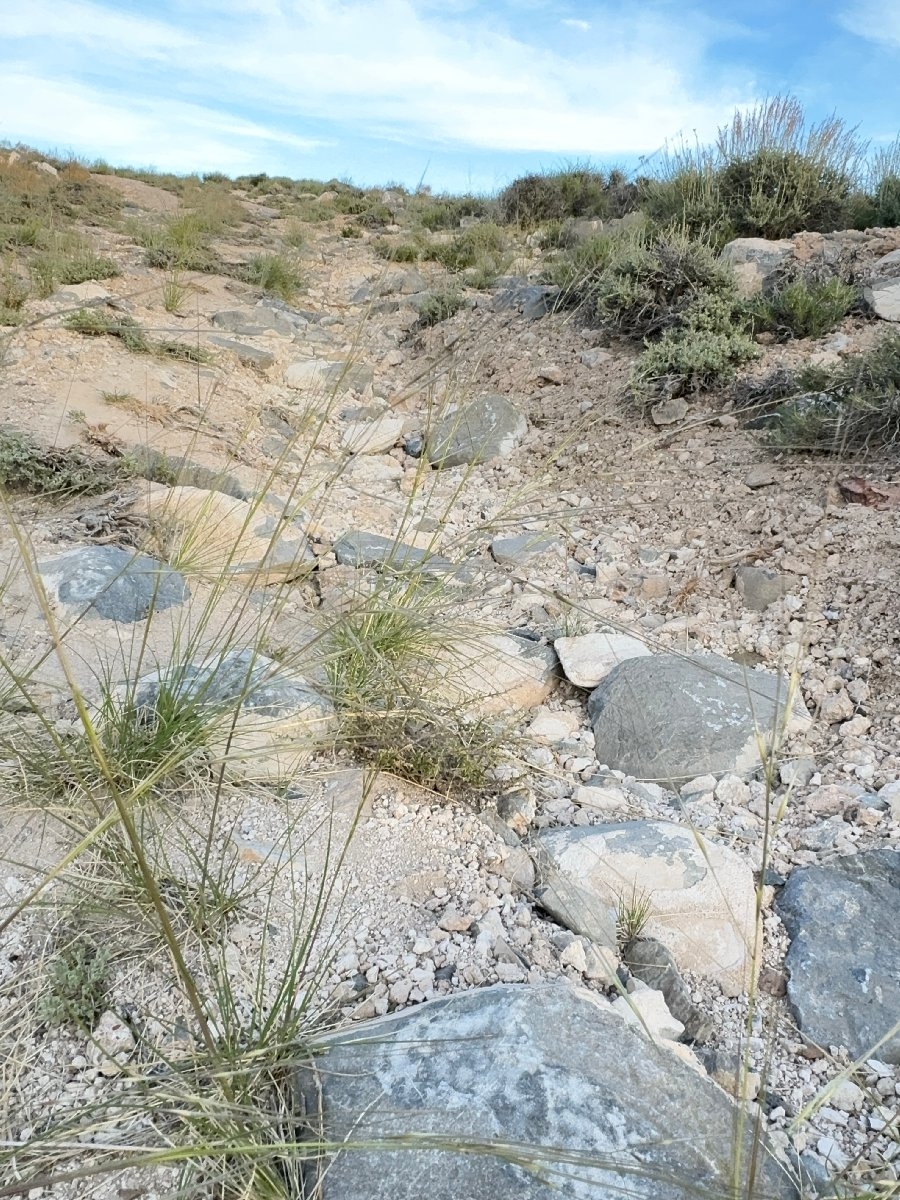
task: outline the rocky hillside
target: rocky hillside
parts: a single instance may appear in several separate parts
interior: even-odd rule
[[[521,1196],[896,1195],[900,1170],[900,692],[896,572],[900,229],[732,240],[704,276],[718,311],[750,313],[711,375],[697,365],[705,336],[693,248],[670,261],[684,293],[652,292],[666,320],[647,329],[646,264],[660,249],[626,218],[529,229],[496,225],[475,204],[400,192],[166,181],[89,172],[14,152],[0,169],[7,196],[0,408],[2,520],[0,1012],[4,1135],[0,1196],[322,1195],[329,1198]],[[815,328],[826,285],[836,306],[826,330]],[[816,320],[804,327],[796,312],[813,294]]]

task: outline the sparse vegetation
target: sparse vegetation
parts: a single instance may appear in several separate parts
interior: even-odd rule
[[[194,363],[206,363],[212,360],[210,353],[205,347],[175,339],[149,339],[140,324],[128,315],[114,316],[98,308],[82,308],[64,317],[64,326],[69,330],[89,337],[108,336],[119,339],[127,349],[135,353],[152,354]]]
[[[175,268],[163,286],[163,305],[166,312],[177,314],[181,312],[190,292],[190,287],[184,284],[181,272]]]
[[[352,902],[367,880],[351,876],[347,908],[338,901],[349,876],[340,873],[380,771],[397,777],[377,793],[371,823],[387,840],[403,837],[405,820],[419,829],[452,816],[447,838],[466,827],[438,796],[481,807],[529,774],[521,812],[552,820],[553,801],[569,804],[570,782],[596,784],[585,723],[550,752],[543,740],[518,762],[505,719],[478,715],[454,688],[454,661],[466,667],[479,648],[474,613],[502,612],[524,637],[549,639],[559,620],[565,633],[594,632],[616,602],[603,598],[597,607],[575,608],[580,566],[618,560],[645,543],[639,507],[628,502],[629,535],[607,556],[605,534],[585,510],[598,494],[587,481],[571,499],[553,481],[525,529],[572,530],[556,591],[519,571],[482,585],[440,584],[407,570],[335,569],[333,530],[360,519],[354,492],[385,526],[407,524],[417,546],[434,531],[487,562],[486,531],[504,528],[501,495],[517,472],[514,463],[490,464],[499,481],[473,498],[466,471],[438,473],[423,456],[420,472],[412,439],[429,435],[445,376],[454,406],[474,379],[478,386],[503,372],[473,339],[435,369],[431,350],[451,350],[452,337],[416,337],[410,356],[427,349],[429,379],[398,370],[404,391],[359,398],[337,387],[301,410],[300,397],[256,385],[241,419],[205,416],[207,372],[196,372],[196,396],[184,396],[183,381],[192,373],[138,364],[122,355],[102,355],[127,366],[120,374],[106,368],[66,398],[65,415],[81,437],[104,437],[92,406],[98,391],[117,427],[135,427],[122,413],[166,423],[154,445],[117,448],[110,436],[112,461],[76,447],[43,447],[29,435],[0,426],[0,486],[49,498],[108,492],[96,503],[57,508],[20,498],[6,509],[19,550],[9,574],[19,570],[30,583],[37,631],[13,629],[19,594],[0,621],[0,783],[65,846],[59,861],[17,876],[0,913],[0,930],[21,920],[21,963],[11,956],[0,988],[0,1056],[4,1056],[3,1094],[12,1113],[0,1161],[22,1194],[93,1187],[92,1175],[161,1165],[179,1177],[140,1179],[159,1193],[281,1200],[315,1191],[317,1160],[332,1151],[322,1111],[303,1108],[292,1083],[323,1028],[494,979],[583,974],[579,984],[612,998],[624,973],[612,979],[576,966],[587,940],[565,933],[568,960],[554,958],[563,939],[547,939],[545,915],[534,921],[528,859],[523,876],[510,868],[525,855],[504,828],[489,855],[487,824],[453,842],[451,854],[486,880],[483,897],[432,869],[410,870],[411,922],[394,962],[405,960],[418,938],[449,916],[461,897],[473,914],[497,907],[510,938],[495,976],[461,973],[479,929],[467,912],[427,934],[434,992],[393,993],[394,972],[382,968]],[[213,242],[248,215],[221,173],[184,177],[117,172],[167,185],[185,210],[155,225],[129,226],[147,250],[147,261],[168,273],[122,289],[137,305],[178,314],[193,286],[202,297],[205,281],[183,282],[187,271],[228,271],[236,304],[254,304],[248,284],[290,303],[304,284],[295,250],[311,239],[311,250],[342,254],[337,237],[358,238],[391,219],[403,232],[343,248],[354,271],[372,249],[386,263],[440,262],[453,275],[450,285],[411,302],[421,305],[413,333],[448,318],[465,305],[464,287],[487,287],[517,259],[531,281],[540,267],[588,325],[587,345],[628,337],[639,350],[630,392],[641,404],[696,394],[724,382],[761,351],[751,337],[765,329],[779,337],[821,337],[858,304],[857,285],[841,278],[783,277],[776,289],[749,303],[740,298],[732,269],[716,257],[721,241],[739,230],[784,228],[808,215],[869,225],[895,213],[900,218],[898,152],[886,153],[870,184],[860,191],[855,142],[837,121],[807,131],[792,101],[769,102],[722,132],[715,148],[681,158],[663,180],[641,182],[579,166],[514,182],[498,202],[257,175],[236,181],[245,193],[276,205],[291,220],[286,237],[282,224],[259,221],[234,237],[259,254],[244,268],[231,250],[224,268]],[[144,539],[146,520],[132,498],[162,489],[122,487],[137,475],[171,486],[209,489],[248,503],[211,498],[227,514],[249,512],[253,530],[273,553],[237,572],[229,559],[195,584],[196,557],[155,536],[139,543],[189,577],[191,607],[117,628],[116,637],[56,602],[28,547],[31,533],[42,559],[48,542]],[[846,454],[894,449],[900,440],[900,334],[887,333],[867,352],[833,366],[780,370],[734,388],[734,411],[763,411],[772,448]],[[335,704],[330,735],[287,778],[239,779],[227,772],[238,761],[237,702],[195,690],[198,665],[238,647],[251,657],[262,646],[279,670],[296,668],[311,689]],[[88,199],[99,185],[80,166],[59,164],[65,187],[28,165],[9,182],[0,160],[0,318],[20,320],[30,297],[111,264],[66,231],[62,195],[81,223],[91,220]],[[735,855],[749,846],[761,881],[756,891],[756,938],[767,928],[762,916],[772,841],[792,791],[781,789],[775,729],[763,759],[764,784],[729,781],[748,798],[733,825]],[[84,337],[112,337],[134,352],[203,364],[210,353],[197,344],[161,336],[159,322],[98,304],[62,317],[63,328]],[[725,1045],[733,1035],[750,1046],[739,1067],[737,1089],[759,1069],[757,1051],[771,1031],[774,1054],[787,1054],[756,1002],[761,944],[750,947],[749,990],[717,1009]],[[679,597],[660,602],[644,584],[643,553],[629,585],[641,580],[637,631],[677,611],[693,626],[692,599],[724,609],[702,554],[681,578]],[[326,465],[340,421],[403,417],[393,449],[370,459],[345,453],[332,469]],[[709,547],[711,557],[748,547],[743,528],[731,545],[701,513],[718,506],[716,464],[702,502],[679,509],[679,534],[667,545]],[[96,1019],[108,1010],[127,1016],[134,1048],[124,1054],[119,1078],[96,1071]],[[35,1094],[16,1072],[51,1071],[60,1063],[80,1101],[69,1108],[56,1103],[34,1124]],[[653,897],[636,884],[618,897],[617,930],[620,947],[642,936],[653,913]],[[281,534],[295,530],[310,539],[309,575],[277,582]],[[567,423],[586,393],[563,378],[560,400],[532,406],[534,426]],[[314,354],[347,353],[347,293],[342,291],[338,334],[325,321],[309,332]],[[375,345],[380,363],[410,330],[407,314],[382,309]],[[261,479],[255,452],[263,437],[290,448],[291,468]],[[640,200],[650,211],[586,241],[575,240],[581,218],[629,214]],[[36,336],[4,333],[4,343],[55,337],[71,353],[73,342],[52,315]],[[760,557],[790,541],[763,511]],[[305,819],[322,836],[324,864],[320,872],[304,835],[293,841]],[[760,1120],[775,1097],[761,1093],[758,1108],[734,1107],[735,1126]],[[738,1149],[723,1191],[749,1197]],[[410,812],[399,778],[435,793]],[[618,433],[598,444],[576,441],[573,457],[617,448]],[[861,1077],[836,1054],[821,1080]],[[868,806],[865,837],[885,832],[882,810]],[[534,1166],[528,1147],[506,1147],[506,1164]],[[151,377],[179,378],[174,395],[156,395]],[[243,379],[238,373],[215,398],[224,411]],[[616,777],[613,786],[640,812],[641,794]],[[544,357],[541,324],[530,325],[525,343]],[[215,282],[197,310],[205,317],[221,302]],[[134,680],[160,668],[159,686],[138,691]],[[800,661],[806,635],[783,621]],[[803,1127],[806,1113],[778,1125],[786,1138]],[[174,442],[180,427],[202,441],[199,450]],[[200,466],[187,453],[217,463],[209,445],[223,447],[221,465]],[[118,198],[97,209],[100,222],[113,221]],[[830,652],[829,625],[820,623],[822,663]],[[687,799],[671,817],[690,823],[693,811]],[[576,709],[575,689],[562,693],[563,710]],[[39,217],[24,220],[32,187]],[[853,810],[836,820],[855,836]],[[428,398],[407,424],[420,386]],[[293,745],[304,736],[288,724],[282,733]],[[562,343],[577,364],[581,341]],[[50,663],[52,709],[41,670]],[[322,495],[338,503],[320,520]],[[116,525],[121,498],[134,508]],[[212,523],[186,529],[187,544]],[[680,554],[669,558],[666,571],[684,568]],[[771,354],[788,365],[803,352]],[[460,357],[478,366],[464,379]],[[863,1107],[851,1118],[865,1134]],[[875,690],[860,712],[875,712]],[[575,822],[596,821],[585,806]],[[323,232],[301,222],[332,222]]]
[[[792,375],[781,374],[766,388],[764,381],[756,385],[755,392],[745,398],[759,406],[762,396],[773,410],[765,420],[767,441],[778,448],[836,454],[850,454],[894,448],[900,443],[900,334],[888,332],[868,351],[845,360],[833,368],[811,367]]]
[[[427,327],[441,322],[451,317],[463,307],[465,300],[461,293],[456,289],[450,289],[431,291],[420,301],[418,323],[420,327]]]
[[[415,575],[380,586],[369,598],[330,622],[325,637],[326,668],[335,701],[342,715],[343,740],[353,752],[381,769],[436,791],[478,797],[486,784],[489,770],[499,762],[503,738],[499,729],[484,719],[468,717],[442,697],[441,681],[446,675],[460,637],[440,614],[448,599],[441,588]]]
[[[714,147],[679,147],[666,156],[659,177],[641,182],[641,205],[658,224],[680,221],[695,235],[705,233],[719,244],[737,236],[786,237],[802,230],[829,231],[847,227],[864,160],[864,146],[838,117],[810,126],[799,102],[792,96],[776,96],[749,110],[736,112],[731,124],[720,129]]]
[[[652,895],[633,884],[629,893],[622,893],[619,897],[616,922],[618,942],[621,948],[642,936],[653,913]]]

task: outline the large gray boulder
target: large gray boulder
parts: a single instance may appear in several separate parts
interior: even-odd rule
[[[598,761],[642,780],[675,785],[706,774],[751,774],[761,769],[760,739],[769,739],[785,725],[791,733],[806,728],[811,720],[799,702],[786,714],[787,681],[774,675],[748,670],[717,655],[683,656],[664,654],[626,659],[610,672],[588,698],[588,712],[593,727]]]
[[[558,985],[520,987],[506,985],[457,994],[326,1037],[319,1043],[314,1070],[301,1070],[295,1078],[308,1112],[322,1112],[324,1139],[346,1145],[319,1177],[322,1200],[615,1200],[621,1197],[676,1200],[732,1195],[732,1163],[735,1153],[736,1108],[727,1096],[705,1077],[621,1019],[597,994]],[[763,1150],[759,1160],[758,1192],[774,1199],[796,1195],[786,1173]],[[743,1176],[753,1157],[745,1146]],[[734,1194],[747,1195],[746,1177]]]
[[[41,563],[38,568],[45,588],[63,609],[71,613],[127,623],[145,619],[152,613],[183,604],[190,596],[183,576],[156,559],[112,546],[84,546]]]
[[[820,1046],[845,1046],[853,1057],[872,1056],[891,1063],[900,1063],[900,1032],[896,1027],[900,1014],[900,852],[884,848],[836,859],[824,865],[795,869],[775,905],[792,941],[785,961],[789,972],[788,997],[802,1032]],[[884,1045],[877,1045],[891,1030],[893,1034]]]
[[[429,462],[439,467],[452,467],[467,464],[474,464],[509,455],[527,431],[527,420],[504,396],[487,394],[441,419],[427,436],[426,447]]]

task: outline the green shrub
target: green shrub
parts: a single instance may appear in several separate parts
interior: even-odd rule
[[[878,183],[874,196],[874,211],[872,224],[880,226],[900,226],[900,175],[888,175]]]
[[[0,486],[9,489],[64,498],[69,496],[95,494],[107,491],[121,481],[125,473],[121,466],[87,454],[76,447],[63,448],[42,446],[27,434],[7,426],[0,426]]]
[[[454,289],[448,289],[439,291],[433,291],[423,298],[420,304],[417,326],[421,328],[431,326],[447,319],[455,314],[464,305],[464,299],[460,292]]]
[[[736,367],[758,356],[759,350],[744,326],[734,299],[726,295],[709,293],[698,297],[680,313],[677,324],[667,329],[657,341],[649,342],[632,372],[630,382],[632,393],[639,402],[652,403],[663,393],[670,395],[695,395],[727,381],[733,376]]]
[[[629,235],[595,243],[594,252],[600,263],[582,287],[592,302],[596,319],[615,332],[636,338],[649,338],[681,323],[682,316],[700,298],[711,295],[725,297],[733,306],[736,299],[736,282],[732,268],[719,260],[707,242],[694,240],[682,231],[673,228],[658,235],[639,230]]]
[[[766,421],[768,441],[780,449],[801,450],[840,454],[896,449],[900,441],[900,333],[891,331],[884,334],[872,348],[831,368],[807,368],[788,380],[779,380],[778,392],[787,398]]]
[[[304,279],[295,260],[282,254],[271,253],[256,256],[250,260],[243,274],[246,281],[259,287],[269,294],[274,295],[288,303],[294,299],[299,289],[304,286]]]
[[[489,219],[493,210],[493,202],[479,197],[470,196],[450,197],[435,197],[419,192],[409,199],[407,207],[411,220],[432,232],[449,229],[458,229],[463,218],[475,217],[480,220]]]
[[[414,263],[419,261],[426,249],[427,243],[415,241],[399,241],[386,237],[381,237],[372,242],[372,249],[377,256],[388,261],[400,263]]]
[[[83,308],[65,316],[64,325],[68,330],[87,336],[112,336],[122,341],[126,348],[136,353],[151,353],[152,346],[144,331],[135,319],[127,315],[113,316],[97,308]]]
[[[515,180],[500,193],[498,202],[501,218],[506,222],[531,227],[546,221],[559,221],[569,218],[605,218],[621,216],[637,207],[638,190],[621,172],[614,171],[608,176],[588,166],[575,165],[558,171],[527,175]]]
[[[642,197],[650,218],[658,222],[681,221],[693,234],[704,232],[718,244],[735,236],[786,237],[803,230],[829,231],[848,227],[858,189],[863,147],[853,132],[834,116],[814,126],[808,125],[801,104],[792,96],[776,96],[749,110],[736,112],[730,124],[719,129],[715,147],[679,148],[665,156],[661,178],[643,183]]]
[[[88,250],[61,262],[59,273],[59,284],[72,285],[91,280],[101,280],[117,277],[122,273],[119,266],[112,258],[96,255]]]
[[[18,313],[22,309],[30,294],[30,290],[27,284],[16,271],[11,263],[5,265],[0,275],[0,309],[7,313]]]
[[[438,663],[461,636],[447,621],[443,609],[447,599],[440,587],[415,574],[382,584],[368,600],[330,620],[326,635],[326,669],[332,695],[341,717],[342,741],[356,756],[384,770],[444,794],[457,793],[476,800],[487,784],[489,770],[499,762],[501,734],[486,720],[465,718],[458,707],[441,702]]]
[[[782,338],[799,337],[819,337],[832,330],[851,309],[858,300],[858,289],[836,278],[825,281],[798,280],[778,290],[770,296],[759,296],[747,305],[754,331],[772,331]]]
[[[149,344],[149,349],[160,356],[191,363],[206,364],[212,361],[212,356],[208,350],[198,345],[172,339],[161,339]]]

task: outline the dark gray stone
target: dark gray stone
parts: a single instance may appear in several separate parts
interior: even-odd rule
[[[237,499],[248,499],[250,494],[234,475],[161,452],[147,445],[136,445],[129,451],[128,460],[135,472],[145,478],[172,486],[185,486],[220,492]]]
[[[38,565],[45,586],[65,608],[93,617],[129,623],[144,619],[154,611],[161,611],[184,603],[191,595],[183,576],[156,559],[112,546],[85,546]]]
[[[345,1144],[318,1179],[323,1200],[603,1200],[626,1195],[636,1200],[680,1199],[748,1193],[747,1179],[731,1184],[736,1107],[717,1086],[625,1022],[594,994],[563,985],[504,986],[468,991],[325,1037],[315,1048],[315,1071],[301,1068],[294,1080],[308,1112],[322,1111],[325,1140]],[[795,1197],[795,1190],[780,1165],[763,1151],[759,1156],[758,1191],[774,1200]],[[316,1181],[311,1174],[304,1181],[311,1195]],[[742,1174],[756,1157],[746,1152]]]
[[[527,431],[527,420],[504,396],[487,393],[455,412],[442,418],[428,434],[426,440],[428,460],[435,466],[444,467],[481,463],[497,457],[504,457],[509,455]]]
[[[275,364],[275,357],[274,353],[227,338],[213,335],[208,339],[216,345],[234,354],[243,365],[252,367],[263,372]]]
[[[352,531],[343,535],[334,543],[333,550],[338,562],[342,565],[358,568],[371,568],[398,571],[421,571],[426,574],[443,576],[454,571],[454,564],[449,560],[431,551],[414,547],[391,538],[363,531]]]
[[[690,990],[682,976],[671,952],[657,938],[640,937],[630,941],[623,951],[622,960],[634,976],[663,994],[670,1013],[686,1027],[682,1040],[704,1042],[708,1040],[713,1028],[712,1024],[701,1010],[692,1002]]]
[[[775,903],[792,942],[785,961],[789,972],[788,997],[802,1032],[819,1046],[845,1046],[854,1057],[869,1055],[891,1063],[900,1063],[900,1033],[895,1031],[885,1045],[875,1047],[900,1019],[900,853],[887,848],[832,860],[828,864],[795,869]]]
[[[597,761],[643,780],[676,785],[706,774],[751,774],[762,767],[757,736],[769,734],[783,723],[787,682],[775,676],[747,670],[717,655],[680,656],[661,654],[625,660],[612,671],[589,696],[588,713],[594,729]],[[798,711],[799,724],[807,723]]]
[[[554,286],[534,284],[526,279],[517,277],[502,277],[497,281],[498,289],[493,298],[493,307],[495,311],[507,311],[516,308],[527,320],[535,320],[552,311],[554,303],[561,290]]]

